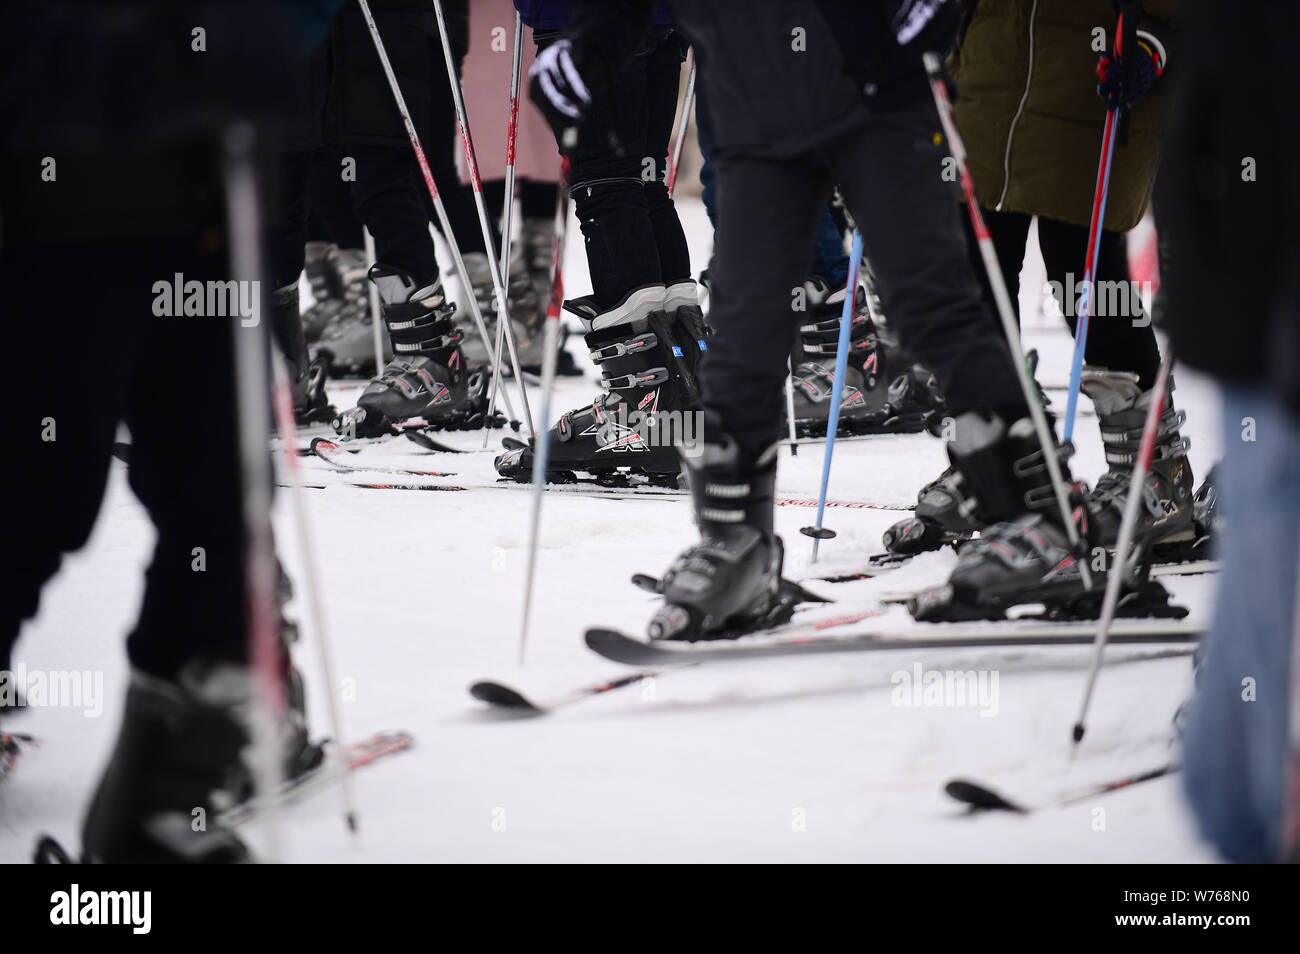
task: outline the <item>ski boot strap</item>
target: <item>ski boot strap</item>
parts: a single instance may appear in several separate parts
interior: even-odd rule
[[[612,391],[625,390],[636,388],[651,388],[666,383],[669,379],[669,374],[666,368],[661,367],[647,369],[640,372],[611,377],[602,377],[600,383],[602,388]]]
[[[455,311],[455,305],[446,303],[441,293],[437,293],[437,302],[432,310],[428,307],[433,298],[426,298],[419,301],[384,305],[384,318],[391,338],[394,354],[433,354],[463,341],[463,334],[455,325],[452,317]]]

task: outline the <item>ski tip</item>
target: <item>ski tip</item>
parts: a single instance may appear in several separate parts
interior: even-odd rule
[[[836,532],[826,527],[809,526],[801,528],[800,532],[806,536],[820,540],[825,539],[831,539],[836,537]]]
[[[310,449],[313,454],[319,454],[322,449],[327,451],[340,449],[338,444],[330,439],[318,436],[312,439],[310,443]]]
[[[954,779],[946,784],[944,790],[950,797],[967,805],[973,810],[999,810],[1024,813],[1026,809],[1006,799],[997,793],[986,787],[964,779]]]
[[[470,693],[475,699],[497,707],[537,712],[542,711],[519,692],[501,684],[488,681],[482,681],[473,684],[470,689]]]
[[[659,578],[643,573],[636,573],[630,578],[633,585],[647,592],[658,595],[662,593],[662,586]]]

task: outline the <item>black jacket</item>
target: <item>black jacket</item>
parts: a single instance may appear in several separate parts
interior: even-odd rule
[[[674,21],[695,47],[703,108],[707,110],[715,154],[723,158],[729,153],[783,157],[794,156],[866,123],[873,112],[896,108],[930,96],[921,60],[923,50],[947,51],[960,13],[956,3],[949,2],[925,30],[903,48],[898,45],[892,23],[902,0],[673,0]],[[575,3],[570,31],[581,55],[602,57],[610,70],[625,60],[650,19],[652,0],[581,0]]]
[[[1207,0],[1190,6],[1181,24],[1180,62],[1164,161],[1157,180],[1156,219],[1169,259],[1162,263],[1165,322],[1179,360],[1227,382],[1267,387],[1300,413],[1300,182],[1295,173],[1295,157],[1300,154],[1300,129],[1295,120],[1295,91],[1300,88],[1300,61],[1290,48],[1300,31],[1300,9],[1296,5],[1237,0]],[[1223,50],[1252,50],[1249,68],[1224,68]]]
[[[367,26],[357,4],[351,2],[339,12],[329,43],[327,72],[328,86],[323,115],[324,142],[333,145],[369,144],[407,146],[408,139]],[[430,124],[435,97],[449,97],[445,62],[431,0],[371,0],[370,4],[377,27],[417,131],[426,147],[432,132]],[[458,67],[468,48],[468,0],[442,0],[454,57]]]

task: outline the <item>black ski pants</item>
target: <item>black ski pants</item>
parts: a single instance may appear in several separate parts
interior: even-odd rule
[[[691,277],[688,247],[676,209],[665,183],[669,150],[685,46],[680,35],[665,28],[652,28],[637,52],[617,74],[610,89],[595,97],[584,118],[577,145],[571,154],[571,188],[576,214],[582,228],[595,300],[602,309],[616,305],[630,290],[648,284],[681,282]],[[539,31],[534,35],[540,50],[555,40],[560,34]],[[617,139],[620,149],[611,144],[611,135]]]
[[[863,236],[866,255],[873,264],[885,308],[906,347],[934,373],[955,414],[986,407],[1011,421],[1027,413],[1007,344],[989,314],[969,264],[952,185],[940,176],[946,149],[936,136],[941,126],[932,103],[925,101],[873,117],[867,125],[797,157],[778,159],[721,153],[715,157],[718,177],[718,224],[712,268],[710,323],[716,330],[702,364],[703,401],[713,427],[720,427],[752,453],[780,436],[784,379],[803,305],[802,288],[816,231],[834,183],[838,182]]]
[[[1130,281],[1125,233],[1103,230],[1099,238],[1098,263],[1095,279],[1098,290],[1092,294],[1085,359],[1088,364],[1137,374],[1144,391],[1153,387],[1161,359],[1151,323],[1136,295],[1127,295],[1122,304],[1111,290]],[[1048,278],[1070,329],[1074,334],[1077,322],[1078,289],[1083,283],[1089,228],[1040,217],[1037,223],[1038,238]],[[1032,217],[1027,214],[981,210],[996,247],[999,263],[1014,307],[1019,308],[1017,292]],[[968,220],[966,224],[972,266],[980,279],[988,306],[996,321],[994,298]]]
[[[133,666],[169,678],[192,656],[238,661],[246,658],[240,476],[232,363],[232,317],[163,317],[154,314],[155,281],[171,282],[178,271],[187,280],[222,280],[228,277],[228,251],[200,252],[200,241],[176,238],[163,241],[121,241],[7,252],[0,256],[0,283],[7,289],[6,362],[11,382],[7,418],[12,426],[11,459],[0,480],[0,516],[6,543],[0,550],[0,669],[6,668],[22,621],[36,614],[42,586],[58,570],[63,555],[82,548],[91,534],[106,487],[117,428],[124,420],[131,432],[130,486],[148,511],[157,533],[138,618],[126,645]],[[78,595],[87,625],[95,627],[97,593],[92,589]],[[242,329],[242,333],[265,333],[270,308],[263,304],[259,327]],[[117,638],[114,632],[68,634],[68,638]],[[77,294],[68,291],[68,263],[75,263]]]

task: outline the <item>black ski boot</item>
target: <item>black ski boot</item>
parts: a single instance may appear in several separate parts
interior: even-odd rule
[[[329,317],[328,310],[325,306],[327,302],[341,300],[343,296],[343,282],[335,263],[338,248],[333,243],[314,241],[305,243],[304,272],[309,284],[312,303],[302,314],[303,325],[306,339],[310,344],[317,341]]]
[[[1140,391],[1137,374],[1085,367],[1080,386],[1096,407],[1108,470],[1098,480],[1090,496],[1089,505],[1097,543],[1111,549],[1116,544],[1152,394]],[[1186,413],[1174,410],[1170,399],[1167,403],[1158,426],[1151,464],[1142,490],[1143,506],[1136,530],[1135,543],[1156,546],[1155,553],[1172,555],[1179,552],[1192,559],[1191,546],[1196,537],[1193,494],[1194,479],[1187,457],[1189,442],[1178,433]],[[1168,391],[1171,395],[1174,381],[1170,376]]]
[[[329,403],[325,388],[328,369],[328,354],[310,360],[299,306],[297,281],[275,290],[272,296],[273,326],[276,340],[285,358],[290,378],[291,399],[297,425],[307,425],[330,421],[337,413],[334,407]]]
[[[747,456],[729,436],[723,435],[720,441],[705,439],[696,458],[684,457],[696,520],[702,540],[679,555],[658,585],[664,601],[647,626],[650,638],[691,640],[734,637],[788,620],[797,602],[814,598],[781,579],[784,547],[773,531],[774,494],[777,450],[775,443],[755,457]]]
[[[579,470],[606,482],[624,478],[619,471],[648,476],[654,481],[675,484],[680,471],[677,446],[698,439],[698,394],[693,385],[695,356],[699,347],[694,329],[687,329],[679,308],[671,317],[665,311],[665,288],[660,284],[633,289],[615,306],[600,312],[591,296],[565,302],[564,307],[582,321],[592,360],[602,369],[602,386],[609,389],[590,406],[565,413],[551,430],[547,479],[562,482],[574,481]],[[532,445],[512,440],[494,463],[499,474],[522,482],[532,480]]]
[[[332,279],[326,287],[327,297],[315,300],[303,315],[304,331],[315,356],[323,357],[337,374],[372,376],[376,374],[373,316],[370,305],[366,255],[361,249],[334,249],[329,252],[328,258]],[[386,335],[381,335],[384,361],[392,357],[392,351]]]
[[[367,386],[356,407],[334,418],[334,428],[344,437],[368,437],[390,432],[398,423],[421,417],[429,426],[443,430],[483,427],[487,401],[485,371],[465,369],[460,344],[461,336],[452,319],[455,306],[447,302],[440,282],[416,290],[413,279],[401,271],[376,264],[370,271],[370,277],[379,289],[383,305],[383,316],[396,354],[380,375]]]
[[[967,539],[979,529],[972,503],[963,492],[964,483],[961,473],[950,465],[941,475],[921,489],[913,516],[895,523],[883,534],[883,544],[887,551],[898,556],[907,556],[939,549],[945,545]]]
[[[908,556],[939,549],[946,545],[960,542],[970,538],[980,527],[973,504],[968,500],[960,472],[950,465],[934,480],[922,487],[918,494],[918,503],[913,515],[892,525],[883,535],[882,542],[888,552],[897,556]],[[943,437],[947,420],[941,407],[930,414],[926,427],[937,436]],[[1035,374],[1038,363],[1038,351],[1031,349],[1025,354],[1032,378]],[[1039,386],[1040,403],[1046,409],[1050,401]],[[912,372],[929,374],[918,365],[913,367]]]
[[[251,741],[245,724],[252,697],[252,683],[248,668],[232,664],[195,661],[184,668],[174,682],[133,670],[117,744],[90,805],[82,836],[85,861],[100,863],[242,863],[252,860],[246,846],[232,831],[219,825],[217,816],[224,799],[247,786],[247,769],[240,757]]]
[[[514,336],[521,369],[540,368],[543,360],[544,310],[540,305],[533,285],[521,259],[516,258],[511,263],[506,279],[507,307],[510,317],[510,328]],[[485,252],[464,254],[465,265],[481,315],[494,347],[496,341],[497,307],[490,263]],[[457,321],[465,341],[461,348],[471,366],[481,366],[489,363],[488,353],[475,328],[468,325],[466,316]],[[502,354],[502,369],[510,368],[508,351]]]
[[[1065,604],[1086,594],[1078,562],[1087,557],[1086,549],[1074,550],[1063,526],[1044,457],[1030,420],[1025,417],[1008,426],[996,415],[968,412],[955,420],[955,439],[948,443],[948,452],[965,498],[958,509],[986,528],[980,538],[961,546],[959,560],[946,585],[918,595],[912,602],[913,615],[922,620],[1000,619],[1011,605],[1030,603]],[[1087,541],[1087,523],[1079,489],[1070,488],[1079,501],[1074,508],[1081,538]],[[1056,449],[1064,480],[1069,481],[1068,447]]]
[[[840,404],[838,434],[915,433],[924,429],[928,416],[943,404],[932,375],[922,369],[896,364],[878,337],[867,303],[867,289],[858,287],[851,321],[848,360]],[[823,436],[826,432],[833,391],[833,375],[846,288],[832,289],[822,278],[815,276],[804,283],[808,315],[800,325],[800,332],[792,358],[796,433],[801,436]]]

